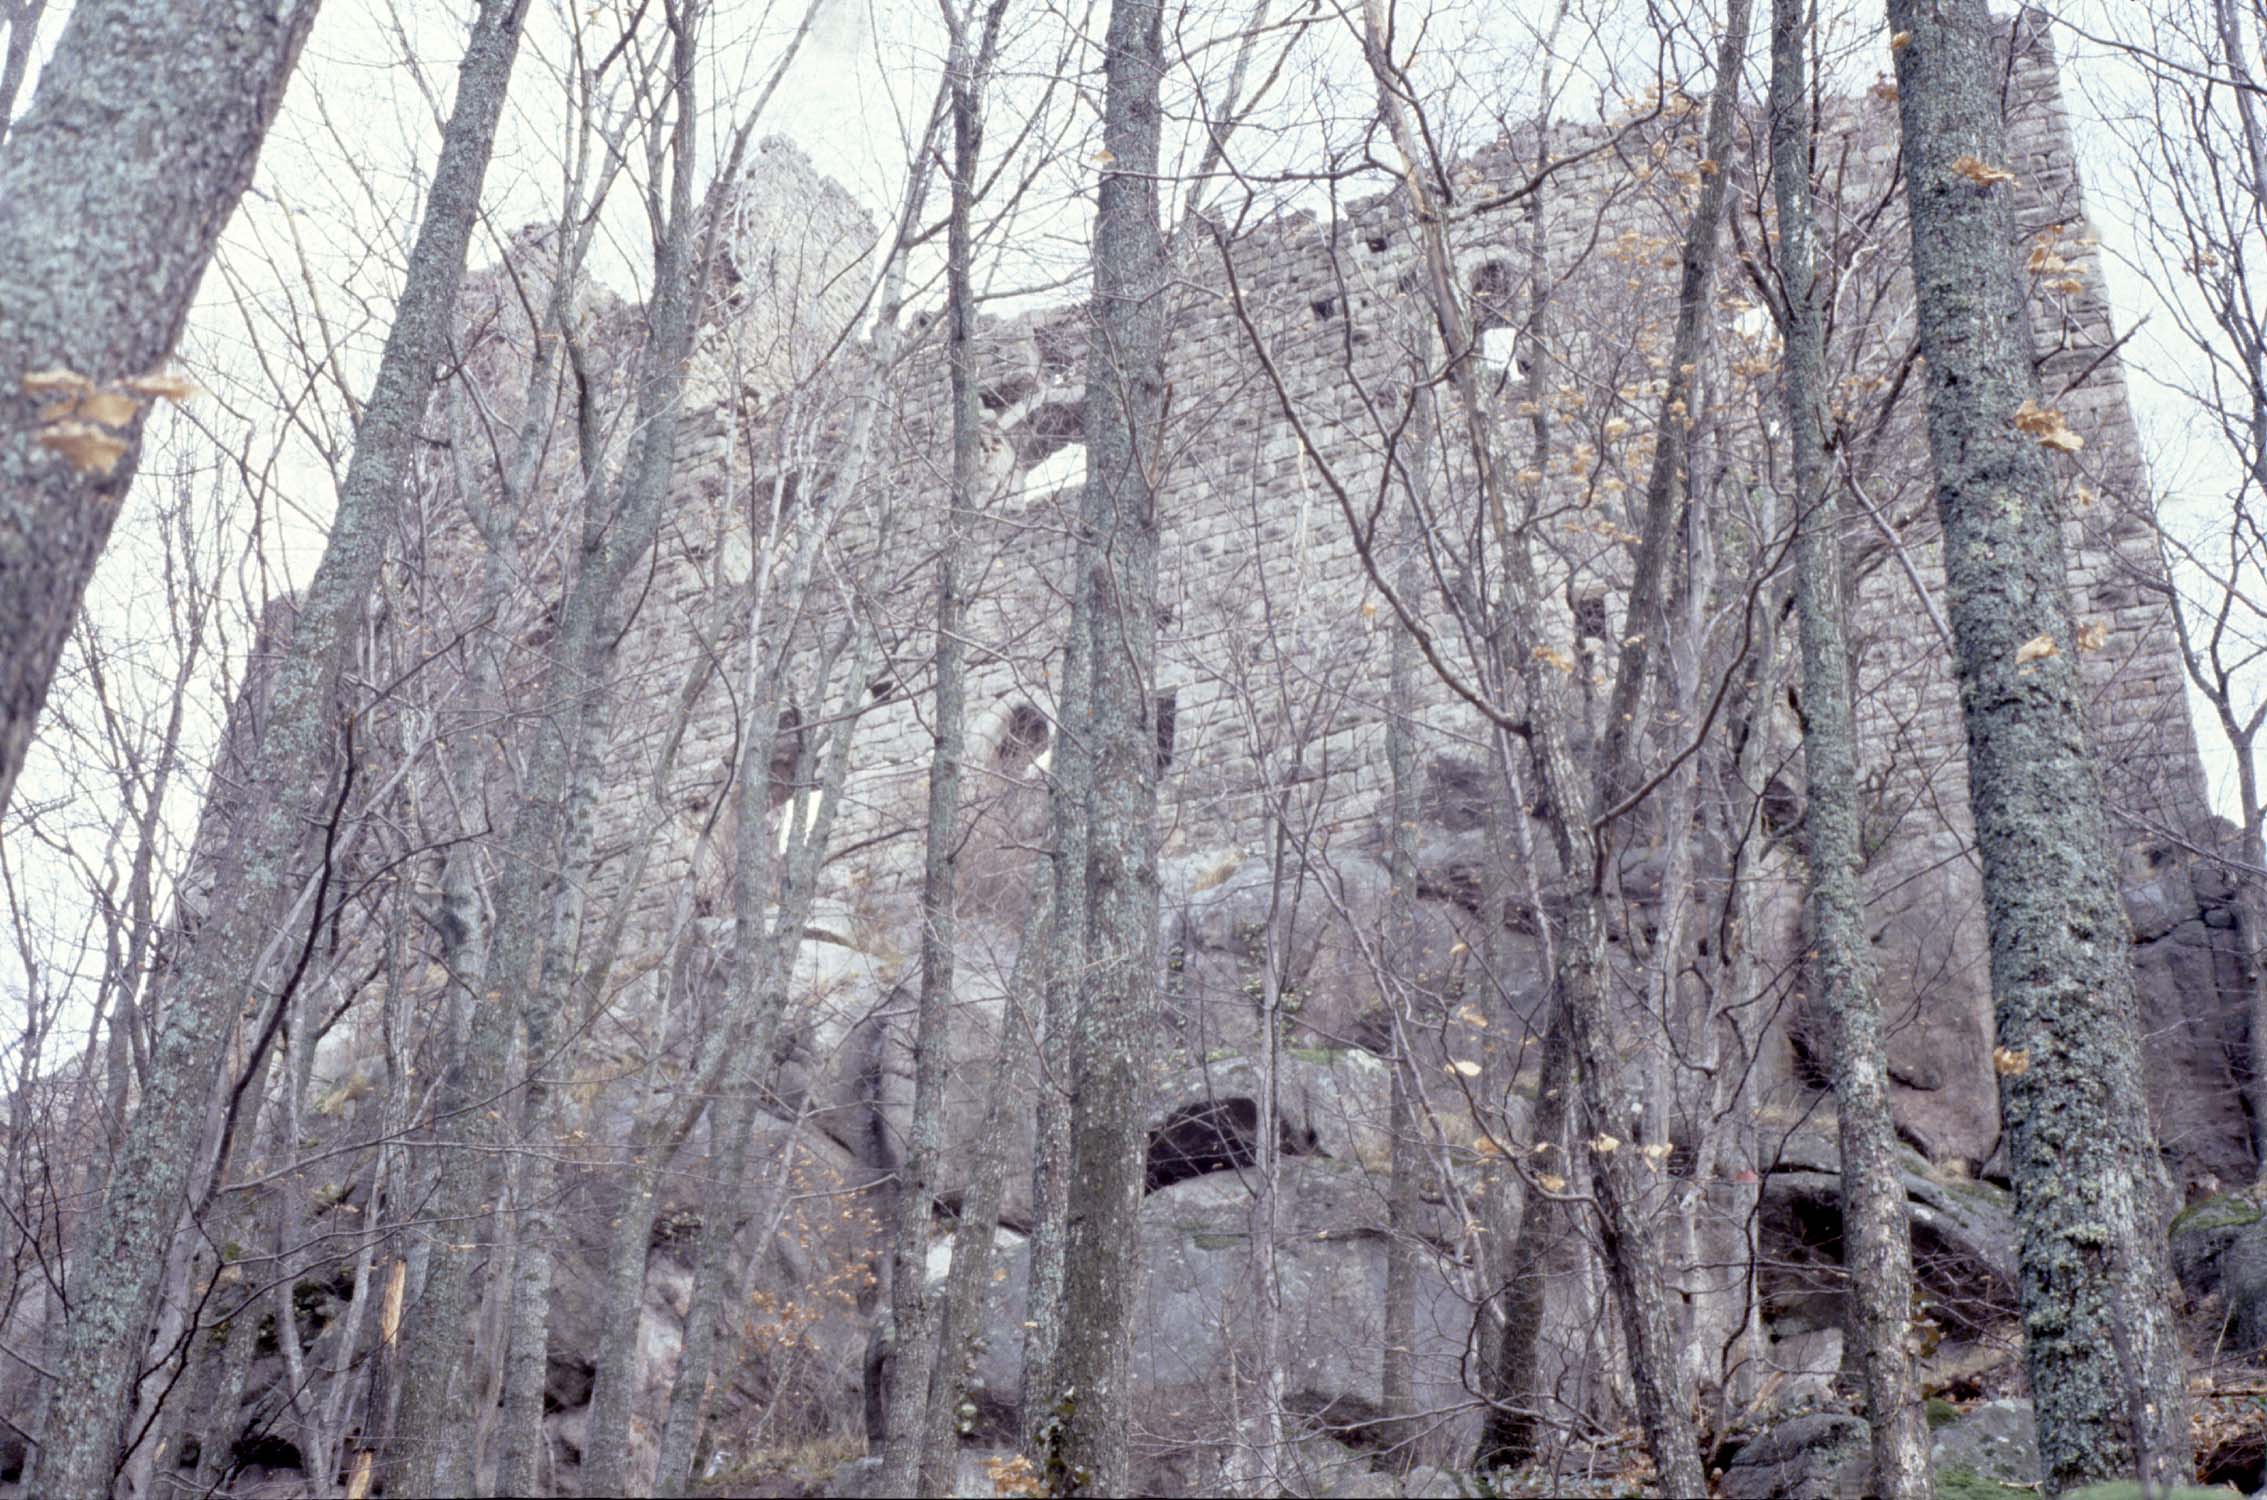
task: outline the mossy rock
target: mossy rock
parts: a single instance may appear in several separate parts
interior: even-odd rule
[[[1972,1469],[1960,1466],[1942,1466],[1935,1471],[1937,1500],[2009,1500],[2013,1497],[2036,1497],[2037,1489],[2004,1483],[1984,1476]]]
[[[2066,1492],[2065,1500],[2143,1500],[2143,1492],[2137,1480],[2122,1480],[2087,1487],[2081,1490]],[[2227,1500],[2236,1492],[2230,1489],[2184,1486],[2155,1492],[2158,1500]],[[1939,1496],[1946,1494],[1940,1483]]]
[[[2267,1349],[2267,1226],[2258,1203],[2247,1195],[2230,1194],[2209,1199],[2188,1209],[2174,1221],[2171,1236],[2173,1270],[2192,1299],[2217,1296],[2225,1312],[2224,1337],[2227,1351],[2239,1357]]]
[[[1925,1409],[1927,1425],[1933,1430],[1957,1422],[1962,1413],[1952,1402],[1938,1396],[1927,1399]]]

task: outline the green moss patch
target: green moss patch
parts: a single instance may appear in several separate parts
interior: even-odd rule
[[[2174,1218],[2170,1232],[2177,1234],[2188,1232],[2243,1227],[2258,1223],[2261,1217],[2261,1209],[2245,1198],[2232,1195],[2220,1195],[2191,1206]]]
[[[1966,1467],[1948,1466],[1937,1469],[1935,1477],[1938,1500],[2008,1500],[2012,1497],[2036,1497],[2037,1489],[2001,1483]],[[1934,1426],[1933,1409],[1930,1417]]]

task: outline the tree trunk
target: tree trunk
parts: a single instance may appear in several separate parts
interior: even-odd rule
[[[735,954],[729,993],[753,997],[727,1093],[727,1107],[712,1118],[722,1161],[717,1201],[703,1221],[695,1281],[687,1313],[687,1334],[664,1425],[656,1487],[673,1494],[687,1482],[705,1406],[716,1323],[742,1211],[751,1137],[762,1090],[773,1066],[777,1034],[787,1007],[794,966],[818,894],[820,870],[848,780],[850,748],[880,656],[875,632],[859,605],[860,615],[851,627],[855,643],[814,800],[815,816],[801,838],[790,843],[783,887],[768,937],[762,930],[763,901],[769,890],[769,858],[750,851],[750,843],[763,845],[761,801],[768,793],[768,753],[742,770],[742,814],[741,871],[736,879]],[[650,1154],[658,1164],[672,1156],[693,1122],[689,1112],[670,1141]],[[776,713],[758,742],[769,744],[776,731]]]
[[[1637,688],[1647,671],[1646,631],[1626,635],[1600,767],[1586,778],[1568,743],[1562,689],[1532,655],[1518,658],[1548,818],[1562,866],[1576,883],[1559,949],[1556,982],[1589,1128],[1595,1130],[1592,1183],[1605,1259],[1622,1314],[1638,1414],[1662,1484],[1673,1494],[1704,1494],[1705,1482],[1691,1424],[1675,1381],[1680,1338],[1664,1281],[1659,1224],[1643,1210],[1653,1189],[1634,1140],[1638,1128],[1613,1035],[1605,887],[1611,871],[1610,825],[1629,779]],[[1398,69],[1385,50],[1386,26],[1379,5],[1369,5],[1365,42],[1387,124],[1417,196],[1426,262],[1424,286],[1448,346],[1450,365],[1493,533],[1504,561],[1505,609],[1516,640],[1545,641],[1530,543],[1511,520],[1499,443],[1469,357],[1475,337],[1440,218],[1417,164],[1427,159],[1408,121]],[[1707,176],[1685,250],[1678,336],[1658,452],[1680,449],[1681,419],[1672,408],[1683,382],[1678,372],[1693,359],[1713,265],[1726,173]],[[1747,0],[1733,0],[1707,132],[1712,154],[1725,157],[1749,15]],[[1675,489],[1657,470],[1649,487],[1633,600],[1655,593],[1671,535]],[[1595,809],[1582,788],[1595,786]]]
[[[977,500],[983,418],[973,370],[972,205],[981,134],[979,71],[987,59],[972,57],[965,22],[947,7],[950,45],[946,65],[955,146],[949,176],[946,358],[949,376],[951,479],[938,565],[933,667],[934,710],[925,831],[919,995],[914,1044],[915,1088],[905,1147],[897,1178],[889,1283],[896,1352],[879,1486],[884,1492],[919,1493],[923,1476],[933,1371],[939,1358],[936,1299],[929,1294],[927,1271],[945,1094],[952,1082],[951,1037],[957,934],[957,864],[961,845],[960,788],[966,741],[963,621],[967,603],[960,562]]]
[[[253,809],[241,841],[243,876],[185,954],[141,1107],[131,1123],[109,1191],[82,1240],[81,1264],[105,1267],[104,1279],[79,1300],[48,1415],[40,1484],[49,1494],[105,1494],[116,1455],[114,1417],[128,1370],[140,1353],[143,1318],[163,1257],[221,1041],[242,1007],[248,976],[257,977],[271,913],[304,876],[297,858],[304,828],[331,781],[332,701],[347,656],[354,648],[449,329],[490,152],[519,39],[524,0],[488,0],[476,20],[421,228],[371,398],[365,407],[326,552],[302,604],[273,690],[269,732],[256,757],[245,805]],[[140,128],[152,139],[195,138],[173,122]],[[121,84],[120,99],[154,98],[139,79]],[[99,24],[100,7],[74,12],[73,27]],[[197,18],[200,24],[234,35],[238,23]],[[176,235],[188,216],[152,225]],[[107,504],[80,494],[77,503],[102,511]],[[0,599],[23,597],[13,586],[0,589]],[[0,239],[0,265],[12,261]]]
[[[1481,1350],[1480,1389],[1488,1404],[1473,1466],[1481,1471],[1518,1467],[1536,1456],[1542,1425],[1543,1394],[1537,1380],[1539,1348],[1552,1276],[1564,1271],[1565,1242],[1572,1230],[1559,1200],[1568,1191],[1566,1143],[1575,1087],[1567,1027],[1555,1020],[1544,1035],[1537,1075],[1537,1101],[1529,1134],[1534,1164],[1518,1222],[1518,1230],[1502,1269],[1498,1318]]]
[[[935,1360],[931,1378],[918,1494],[951,1494],[957,1477],[959,1411],[977,1342],[984,1334],[990,1263],[1003,1195],[1007,1152],[994,1150],[981,1156],[955,1231],[953,1256],[938,1315]],[[1014,1059],[1023,1049],[1016,1022],[1020,1013],[1027,1014],[1043,988],[1053,900],[1047,875],[1040,875],[1040,891],[1021,934],[1001,1016],[1001,1027],[986,1096],[985,1138],[998,1140],[1007,1128]]]
[[[1833,1025],[1832,1079],[1838,1114],[1844,1258],[1850,1301],[1849,1337],[1860,1368],[1872,1438],[1873,1493],[1896,1500],[1925,1500],[1932,1490],[1928,1433],[1908,1353],[1913,1274],[1904,1190],[1896,1172],[1882,1016],[1875,992],[1864,908],[1857,746],[1844,618],[1839,508],[1825,450],[1826,385],[1805,70],[1811,36],[1804,0],[1773,0],[1769,117],[1771,168],[1778,212],[1777,256],[1786,297],[1784,385],[1796,495],[1797,599],[1803,672],[1805,803],[1803,828],[1810,876],[1810,985]]]
[[[1072,1039],[1080,1019],[1089,923],[1085,895],[1088,836],[1086,793],[1091,780],[1091,600],[1082,568],[1073,584],[1073,610],[1064,652],[1063,687],[1058,695],[1049,769],[1052,821],[1052,905],[1038,1044],[1038,1082],[1034,1124],[1033,1225],[1019,1425],[1026,1450],[1043,1458],[1059,1443],[1062,1414],[1057,1376],[1066,1249],[1068,1241]]]
[[[1154,718],[1159,465],[1163,462],[1165,269],[1157,203],[1163,15],[1157,0],[1113,0],[1105,45],[1104,153],[1094,243],[1094,307],[1084,419],[1088,469],[1082,508],[1082,577],[1091,595],[1092,769],[1085,892],[1090,931],[1074,1068],[1070,1182],[1072,1202],[1061,1305],[1061,1346],[1053,1396],[1067,1406],[1060,1448],[1048,1455],[1047,1482],[1054,1494],[1121,1494],[1128,1491],[1133,1320],[1137,1305],[1149,1053],[1155,1041],[1158,896],[1155,837],[1159,748]]]
[[[1386,1275],[1383,1306],[1380,1388],[1390,1467],[1404,1470],[1413,1461],[1417,1276],[1419,1271],[1419,1180],[1425,1160],[1414,1099],[1416,1062],[1405,1045],[1415,1023],[1413,1012],[1419,977],[1415,911],[1417,891],[1416,853],[1419,807],[1415,717],[1418,647],[1409,629],[1396,624],[1389,647],[1386,747],[1391,790],[1388,930],[1385,936],[1387,1001],[1395,1010],[1389,1066]],[[1402,512],[1397,535],[1397,588],[1413,599],[1422,583],[1415,496]]]
[[[162,373],[223,228],[244,190],[318,7],[317,2],[255,6],[199,0],[154,7],[133,0],[85,0],[71,7],[27,114],[9,129],[0,156],[0,382],[0,643],[0,811],[5,811],[81,597],[136,471],[145,400],[138,392],[126,419],[104,422],[73,408],[86,389],[46,388],[28,378],[63,371],[102,387]],[[12,98],[40,10],[35,5],[12,16],[6,69]],[[76,1485],[91,1471],[61,1450],[44,1455],[51,1484],[61,1460]],[[71,1454],[95,1441],[74,1421]]]
[[[2014,252],[2001,111],[2003,35],[1981,0],[1889,0],[1895,52],[1920,343],[1927,366],[1929,430],[1969,748],[1970,799],[1983,866],[2007,1150],[2016,1187],[2026,1364],[2037,1412],[2044,1481],[2050,1494],[2134,1473],[2161,1486],[2188,1480],[2191,1454],[2180,1349],[2170,1314],[2163,1225],[2150,1183],[2158,1163],[2144,1104],[2129,926],[2121,906],[2098,766],[2087,735],[2069,606],[2058,481],[2037,439],[2017,423],[2039,408],[2031,328]]]

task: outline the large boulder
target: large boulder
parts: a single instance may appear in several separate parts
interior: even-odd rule
[[[2147,877],[2129,882],[2122,893],[2134,931],[2134,965],[2151,1111],[2169,1166],[2184,1184],[2211,1180],[2248,1181],[2255,1175],[2238,1065],[2247,1048],[2247,1004],[2241,911],[2225,871],[2217,863],[2165,847],[2137,855]]]
[[[1988,944],[1980,884],[1964,834],[1949,829],[1895,843],[1865,872],[1877,984],[1887,1022],[1891,1110],[1900,1133],[1933,1162],[1980,1165],[1991,1155],[1999,1136],[1998,1086],[1989,1064],[1993,1033]],[[1818,1062],[1830,1066],[1823,1019],[1805,1014],[1796,1021]]]
[[[2173,1268],[2190,1297],[2217,1308],[2222,1316],[2223,1353],[2238,1358],[2267,1352],[2267,1212],[2263,1212],[2257,1188],[2248,1193],[2217,1196],[2184,1211],[2173,1223],[2171,1237]]]
[[[1144,1209],[1144,1274],[1134,1368],[1145,1419],[1157,1430],[1224,1434],[1234,1427],[1244,1382],[1263,1359],[1270,1284],[1264,1253],[1272,1245],[1276,1334],[1288,1411],[1358,1449],[1380,1442],[1382,1324],[1388,1236],[1379,1182],[1351,1165],[1315,1158],[1285,1160],[1271,1227],[1250,1182],[1233,1172],[1192,1179],[1152,1195]],[[1463,1377],[1473,1308],[1452,1279],[1454,1265],[1444,1256],[1452,1226],[1440,1218],[1416,1228],[1421,1244],[1415,1351],[1417,1409],[1448,1412],[1469,1406]],[[1470,1420],[1450,1419],[1430,1428],[1418,1456],[1441,1458],[1468,1451]]]
[[[1284,1159],[1271,1235],[1249,1172],[1218,1171],[1174,1182],[1145,1197],[1140,1228],[1144,1274],[1132,1365],[1143,1430],[1174,1433],[1190,1453],[1217,1453],[1249,1412],[1251,1374],[1263,1357],[1268,1278],[1263,1251],[1273,1245],[1277,1350],[1286,1375],[1285,1407],[1299,1433],[1365,1451],[1380,1440],[1382,1310],[1387,1238],[1385,1205],[1376,1183],[1355,1167],[1315,1156]],[[1429,1253],[1420,1258],[1416,1353],[1418,1407],[1431,1412],[1469,1410],[1464,1378],[1473,1308],[1453,1279],[1449,1224],[1438,1207],[1414,1231]],[[977,1369],[981,1430],[1020,1400],[1030,1247],[1020,1235],[1002,1236]],[[1459,1417],[1427,1422],[1419,1456],[1443,1460],[1469,1453],[1473,1422]],[[1211,1483],[1216,1474],[1149,1475],[1166,1491],[1178,1483]],[[949,1250],[930,1267],[939,1276],[949,1263]]]
[[[1961,1470],[1997,1484],[2032,1487],[2041,1481],[2034,1408],[2029,1400],[2014,1399],[1985,1402],[1967,1410],[1955,1421],[1934,1429],[1932,1459],[1939,1474]]]
[[[1819,1412],[1799,1416],[1779,1424],[1742,1446],[1721,1475],[1720,1492],[1725,1500],[1860,1500],[1867,1493],[1870,1476],[1870,1439],[1865,1421],[1842,1412]]]
[[[1918,1283],[1940,1321],[1956,1331],[1984,1330],[2014,1312],[2019,1243],[2009,1194],[1997,1187],[1929,1164],[1916,1153],[1900,1149],[1897,1174],[1906,1192]],[[1782,1142],[1765,1172],[1762,1190],[1764,1232],[1771,1249],[1766,1259],[1776,1269],[1766,1286],[1767,1295],[1806,1259],[1840,1260],[1840,1151],[1828,1130],[1813,1128],[1795,1132]],[[1802,1321],[1815,1328],[1841,1325],[1839,1293],[1824,1293],[1825,1305],[1802,1313]]]
[[[1390,1050],[1387,997],[1378,980],[1380,965],[1395,961],[1413,976],[1405,994],[1421,1035],[1436,1030],[1435,1021],[1488,990],[1475,956],[1483,947],[1478,915],[1477,839],[1467,836],[1431,838],[1420,847],[1407,959],[1398,959],[1383,946],[1392,940],[1389,873],[1383,860],[1366,853],[1335,854],[1321,873],[1277,872],[1264,857],[1235,850],[1206,849],[1177,855],[1160,863],[1162,944],[1167,957],[1167,1017],[1192,1053],[1249,1052],[1258,1044],[1260,985],[1271,924],[1284,1011],[1302,1048]],[[1530,934],[1511,928],[1497,945],[1508,972],[1497,978],[1511,1008],[1537,1025],[1548,985],[1540,946]]]

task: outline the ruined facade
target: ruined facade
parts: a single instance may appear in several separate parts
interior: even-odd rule
[[[926,669],[937,548],[961,548],[976,600],[967,617],[973,826],[961,863],[967,907],[942,1196],[950,1203],[977,1153],[1011,1151],[1010,1223],[1027,1213],[1029,1111],[1008,1140],[980,1135],[1001,993],[1045,830],[1055,699],[1081,472],[1083,308],[1027,311],[985,322],[978,338],[992,487],[975,513],[948,527],[945,370],[918,315],[895,350],[846,331],[863,325],[876,228],[790,146],[761,151],[734,199],[690,387],[673,505],[619,646],[591,922],[629,903],[625,949],[571,1067],[590,1140],[620,1130],[604,1087],[660,1058],[678,1062],[712,1002],[735,828],[727,799],[745,711],[742,664],[752,599],[825,515],[822,564],[794,597],[771,598],[763,638],[795,643],[794,737],[774,766],[774,820],[813,814],[810,752],[840,734],[853,739],[820,912],[810,925],[765,1171],[831,1173],[812,1197],[887,1172],[911,1077],[902,987],[920,939],[914,896],[930,749]],[[1155,1434],[1220,1415],[1245,1262],[1216,1252],[1243,1207],[1234,1123],[1256,1086],[1255,936],[1289,880],[1303,893],[1284,925],[1285,979],[1296,996],[1281,1075],[1290,1142],[1288,1220],[1305,1280],[1291,1393],[1316,1414],[1375,1399],[1377,1167],[1385,1160],[1376,937],[1384,919],[1395,586],[1441,662],[1511,717],[1523,706],[1489,685],[1462,609],[1493,567],[1470,481],[1410,391],[1436,360],[1411,293],[1416,249],[1399,195],[1175,239],[1156,725],[1169,1023],[1157,1055],[1148,1314],[1137,1362]],[[1697,160],[1699,112],[1679,96],[1629,102],[1624,118],[1552,131],[1539,195],[1512,192],[1534,175],[1538,142],[1514,136],[1470,156],[1455,175],[1459,272],[1489,325],[1485,374],[1519,450],[1517,482],[1553,601],[1551,639],[1512,643],[1567,674],[1588,739],[1621,637],[1667,629],[1645,728],[1656,768],[1700,733],[1698,803],[1683,810],[1705,831],[1680,941],[1700,947],[1738,904],[1755,994],[1733,1060],[1798,1230],[1806,1202],[1831,1189],[1817,1117],[1824,1067],[1804,1018],[1799,691],[1785,668],[1787,481],[1778,453],[1767,228],[1750,164],[1760,117],[1731,165]],[[1998,1084],[1958,690],[1934,599],[1941,590],[1895,168],[1895,105],[1872,95],[1828,104],[1817,158],[1869,799],[1867,872],[1901,1131],[1925,1250],[2005,1280],[1999,1242],[1930,1174],[1994,1176]],[[2061,458],[2074,613],[2127,868],[2155,1098],[2169,1172],[2250,1175],[2237,1060],[2243,1053],[2240,938],[2216,846],[2151,507],[2053,61],[2042,34],[2018,26],[2009,76],[2017,239],[2009,261],[2030,279],[2044,387],[2084,446]],[[1487,813],[1502,795],[1489,721],[1441,673],[1421,668],[1408,710],[1418,735],[1419,999],[1415,1030],[1445,1160],[1498,1108],[1517,1132],[1533,1078],[1519,1066],[1549,1006],[1544,941],[1533,929],[1480,933]],[[1635,505],[1651,458],[1684,220],[1703,171],[1739,172],[1686,475],[1689,568],[1669,598],[1626,599]],[[479,492],[477,460],[439,477],[419,519],[416,598],[390,614],[388,649],[435,669],[420,680],[445,718],[484,549],[451,496]],[[546,458],[533,504],[515,525],[527,601],[508,624],[507,725],[491,805],[508,808],[511,724],[561,707],[537,700],[545,639],[578,488],[571,412]],[[526,365],[528,288],[548,279],[540,236],[466,290],[467,365],[482,425],[517,426]],[[1634,822],[1616,919],[1634,1053],[1662,1051],[1657,1034],[1724,999],[1649,993],[1639,977],[1666,887],[1665,792]],[[1421,1289],[1420,1406],[1469,1414],[1475,1263],[1444,1253]],[[591,292],[580,316],[596,407],[619,411],[640,320],[635,306]],[[828,1218],[795,1248],[756,1252],[752,1284],[822,1281],[827,1256],[870,1253],[872,1226]],[[854,1382],[867,1311],[847,1296],[806,1329],[815,1391]],[[696,1170],[671,1186],[647,1294],[661,1328],[677,1225],[711,1210]],[[1835,1326],[1797,1290],[1766,1288],[1772,1332],[1787,1349]],[[1738,1216],[1704,1163],[1691,1167],[1693,1121],[1668,1121],[1660,1143],[1723,1222]],[[1572,1351],[1596,1335],[1590,1293],[1575,1287],[1554,1324],[1571,1382],[1586,1366]],[[1470,1100],[1455,1081],[1462,1058],[1502,1060],[1499,1101]],[[573,1272],[562,1272],[555,1351],[593,1320]],[[1758,841],[1744,903],[1728,902],[1725,839]],[[858,681],[841,646],[860,621],[878,641],[876,665]],[[1740,787],[1731,734],[1763,737],[1756,785]],[[1006,1334],[986,1354],[992,1391],[1013,1391]],[[1449,1205],[1428,1205],[1428,1244],[1462,1234]],[[1547,359],[1521,347],[1540,285]],[[1013,1244],[997,1318],[1020,1324]],[[1425,533],[1405,557],[1398,519],[1419,498]],[[1472,954],[1494,945],[1492,1023]],[[658,1411],[671,1371],[655,1360],[640,1410]],[[884,392],[861,458],[854,414]],[[1538,854],[1532,883],[1549,906],[1550,860]],[[554,1418],[566,1450],[582,1395]]]
[[[1383,843],[1387,664],[1394,617],[1360,553],[1388,549],[1403,475],[1381,483],[1399,417],[1420,333],[1405,283],[1416,262],[1396,194],[1323,218],[1293,216],[1217,241],[1192,227],[1177,237],[1158,695],[1166,872],[1261,854],[1285,818],[1309,851],[1374,856]],[[1906,1134],[1928,1156],[1982,1165],[1997,1139],[1984,937],[1966,804],[1963,726],[1935,595],[1942,587],[1913,359],[1892,103],[1868,96],[1834,104],[1818,151],[1825,232],[1835,251],[1830,363],[1850,401],[1838,455],[1850,483],[1855,664],[1872,808],[1870,882]],[[2072,590],[2098,737],[2137,892],[2144,966],[2152,1048],[2195,1086],[2166,1101],[2165,1143],[2187,1168],[2239,1166],[2242,1138],[2221,987],[2229,981],[2226,896],[2189,856],[2213,840],[2144,468],[2079,186],[2054,61],[2040,32],[2018,30],[2009,94],[2019,240],[2009,252],[2032,282],[2043,381],[2085,447],[2062,459]],[[1535,205],[1490,199],[1530,175],[1536,143],[1507,139],[1460,169],[1459,268],[1499,323],[1518,323],[1535,263],[1551,278],[1549,389],[1531,390],[1520,355],[1491,335],[1481,352],[1516,437],[1540,397],[1552,425],[1549,461],[1520,475],[1565,634],[1532,647],[1599,681],[1614,638],[1641,625],[1621,597],[1674,300],[1676,236],[1697,174],[1697,111],[1676,98],[1632,103],[1631,118],[1553,134],[1558,169]],[[824,407],[848,401],[858,355],[826,344],[870,276],[870,229],[847,198],[783,150],[752,180],[711,363],[698,372],[676,515],[625,660],[609,847],[618,857],[652,829],[656,811],[636,793],[670,727],[663,707],[714,630],[704,611],[749,575],[748,511],[826,472]],[[1076,307],[988,322],[980,367],[997,491],[954,544],[981,569],[970,623],[973,795],[989,806],[971,845],[972,895],[1006,891],[1045,824],[1037,782],[1050,737],[1084,388],[1084,320]],[[902,925],[930,742],[924,697],[927,559],[943,540],[944,371],[917,336],[897,381],[873,492],[841,513],[838,580],[801,628],[845,607],[873,612],[888,662],[862,705],[830,876],[845,924]],[[1737,232],[1721,277],[1690,482],[1713,572],[1682,607],[1702,638],[1690,669],[1706,703],[1745,639],[1771,641],[1773,547],[1784,542],[1765,229],[1753,194],[1736,194]],[[674,888],[721,838],[710,818],[733,739],[733,694],[718,680],[693,710],[663,846],[642,887],[658,935]],[[1429,670],[1418,699],[1428,839],[1451,864],[1479,824],[1486,721]],[[1475,680],[1450,597],[1486,559],[1453,459],[1423,483],[1436,530],[1413,604],[1447,660]],[[1799,855],[1782,840],[1765,909],[1791,1037],[1773,1080],[1800,1094]],[[1799,702],[1779,676],[1780,708],[1764,717],[1775,794],[1799,799]]]

